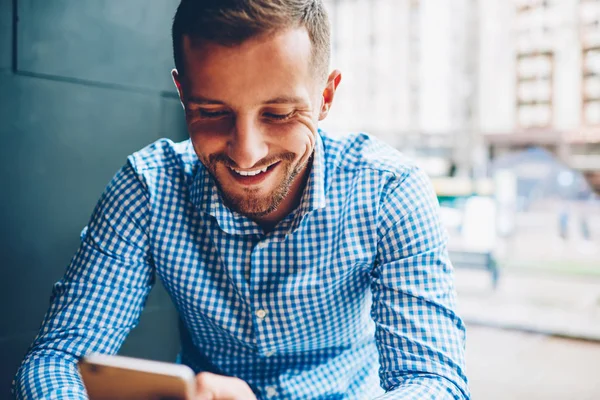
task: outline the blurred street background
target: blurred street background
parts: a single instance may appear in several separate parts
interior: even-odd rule
[[[594,191],[600,189],[600,0],[329,0],[334,30],[334,66],[344,74],[332,113],[323,126],[333,132],[368,131],[415,158],[430,175],[442,207],[442,215],[449,232],[451,255],[455,266],[459,308],[469,327],[468,370],[475,399],[600,399],[600,199]]]
[[[474,399],[600,399],[600,200],[595,191],[600,190],[600,0],[326,0],[333,26],[333,66],[344,74],[331,113],[320,127],[334,134],[367,131],[414,158],[429,175],[439,199],[456,273],[459,309],[468,326],[467,365]],[[178,0],[0,0],[0,189],[0,270],[5,285],[0,293],[0,398],[6,398],[13,376],[45,313],[52,284],[59,279],[78,245],[79,232],[84,227],[103,188],[129,155],[162,136],[178,141],[187,139],[183,113],[170,78],[171,59],[170,26]],[[178,350],[177,315],[160,283],[152,293],[140,322],[123,347],[121,354],[172,361]]]

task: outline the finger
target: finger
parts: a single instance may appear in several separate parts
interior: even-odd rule
[[[207,372],[203,372],[196,375],[196,393],[195,400],[215,400],[216,398],[215,394],[212,389],[213,383],[213,375]]]
[[[238,378],[223,376],[206,372],[202,372],[196,376],[197,388],[197,398],[204,400],[257,400],[253,392],[246,382]]]

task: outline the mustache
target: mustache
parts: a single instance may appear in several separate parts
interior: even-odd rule
[[[279,161],[285,161],[292,162],[295,158],[295,154],[290,152],[285,152],[283,153],[266,157],[260,160],[253,166],[249,169],[261,169],[266,167]],[[217,163],[221,163],[228,167],[232,168],[241,169],[230,157],[223,153],[218,153],[209,155],[208,159],[210,166],[216,166]]]

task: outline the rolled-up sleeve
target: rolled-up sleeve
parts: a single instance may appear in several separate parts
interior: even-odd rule
[[[373,303],[371,313],[376,325],[376,338],[380,359],[380,381],[387,393],[377,399],[466,399],[470,398],[464,364],[465,327],[455,310],[455,293],[452,268],[447,251],[447,235],[440,222],[438,203],[428,178],[420,169],[412,168],[403,176],[390,183],[386,196],[382,201],[377,261],[372,271],[372,281]]]
[[[19,399],[83,399],[87,397],[77,369],[77,360],[84,355],[96,352],[108,354],[116,353],[131,329],[136,325],[154,279],[148,247],[148,196],[144,185],[134,171],[131,165],[127,164],[115,176],[103,194],[86,229],[82,233],[81,244],[61,280],[54,285],[49,309],[46,314],[39,333],[27,354],[13,382],[13,393]]]

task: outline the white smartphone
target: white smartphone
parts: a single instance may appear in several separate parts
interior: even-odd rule
[[[90,400],[192,400],[194,397],[196,385],[194,372],[188,366],[121,356],[94,354],[82,358],[77,364]]]

